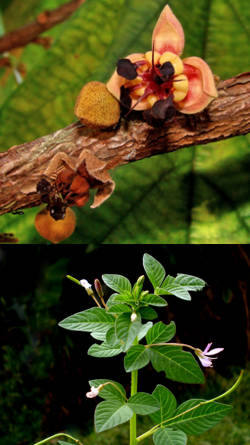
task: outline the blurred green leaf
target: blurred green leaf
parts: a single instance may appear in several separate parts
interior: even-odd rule
[[[204,146],[187,148],[171,154],[161,155],[119,168],[111,174],[116,182],[116,189],[112,197],[99,208],[93,211],[88,206],[77,210],[77,230],[65,243],[206,243],[249,243],[249,136],[242,136]],[[55,39],[52,47],[47,51],[34,45],[28,45],[23,51],[21,59],[27,66],[28,73],[21,85],[10,86],[1,108],[1,125],[0,146],[2,151],[13,145],[29,141],[67,125],[74,120],[73,110],[75,99],[82,85],[91,79],[106,81],[112,73],[117,59],[134,52],[150,50],[152,29],[167,0],[145,0],[141,2],[134,0],[88,0],[68,20],[48,32]],[[200,56],[209,63],[214,73],[223,79],[249,69],[249,34],[250,12],[247,0],[219,0],[215,2],[204,0],[171,0],[169,4],[184,27],[186,42],[184,56]],[[33,224],[36,209],[30,209],[21,217],[10,215],[1,216],[1,231],[13,232],[22,243],[46,243],[35,231]],[[4,13],[5,24],[8,28],[26,23],[43,10],[58,6],[59,2],[23,2],[17,6],[17,0],[13,0]]]

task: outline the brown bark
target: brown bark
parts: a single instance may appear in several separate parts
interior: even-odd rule
[[[107,171],[125,164],[158,154],[170,152],[185,147],[213,142],[239,135],[247,134],[250,130],[250,73],[242,73],[237,76],[219,83],[218,87],[219,97],[212,102],[205,112],[198,115],[187,116],[180,113],[173,122],[165,124],[158,128],[153,128],[145,122],[137,120],[122,121],[118,128],[108,131],[91,129],[84,126],[79,122],[74,123],[65,128],[28,143],[13,147],[0,155],[0,214],[23,208],[35,206],[41,204],[41,197],[36,191],[36,186],[43,174],[55,179],[60,171],[67,164],[76,169],[84,162],[89,174],[101,183],[101,187],[106,187],[104,199],[100,192],[95,206],[98,205],[112,193],[114,185]]]
[[[44,32],[67,19],[85,0],[71,0],[71,1],[61,6],[54,10],[50,11],[45,11],[39,14],[35,21],[17,30],[15,30],[6,34],[0,38],[0,53],[8,51],[12,49],[22,47],[34,41],[36,43],[39,35]]]

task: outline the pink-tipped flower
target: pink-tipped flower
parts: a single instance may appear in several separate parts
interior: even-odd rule
[[[215,348],[211,350],[210,350],[212,343],[209,343],[204,350],[204,351],[199,350],[201,349],[196,349],[195,352],[199,359],[201,363],[204,367],[211,367],[213,366],[212,361],[213,360],[217,358],[218,357],[210,357],[212,356],[219,353],[225,349],[223,348]]]
[[[176,110],[186,114],[193,114],[201,111],[218,95],[215,85],[213,73],[205,61],[198,57],[180,58],[184,47],[184,32],[182,26],[167,4],[160,15],[153,32],[152,41],[152,50],[145,53],[134,53],[118,61],[116,70],[106,85],[108,89],[125,107],[136,110],[144,110],[144,118],[165,120],[170,119],[174,116]]]
[[[96,388],[93,386],[92,385],[90,392],[87,392],[86,395],[87,398],[96,398],[94,397],[98,396],[99,392],[99,388],[100,387]]]

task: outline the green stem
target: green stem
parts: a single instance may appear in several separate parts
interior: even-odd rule
[[[130,420],[130,445],[134,445],[137,443],[136,436],[136,422],[137,420],[135,412]],[[137,393],[138,377],[138,370],[134,371],[132,371],[131,376],[131,396],[135,395]]]
[[[49,441],[54,439],[58,437],[62,437],[62,436],[66,438],[70,439],[77,443],[78,445],[82,445],[80,441],[69,435],[65,433],[58,433],[45,439],[41,441],[35,443],[34,445],[42,445],[48,442]]]
[[[137,438],[137,443],[143,440],[152,435],[165,424],[171,422],[177,418],[184,415],[185,414],[198,408],[199,406],[210,403],[225,397],[226,396],[233,392],[239,385],[243,376],[244,371],[242,370],[237,380],[231,388],[222,394],[209,400],[201,402],[195,406],[171,418],[164,421],[160,424],[156,425],[152,428]]]
[[[136,435],[137,425],[137,420],[135,412],[130,420],[130,445],[136,445],[137,443]],[[138,370],[136,370],[131,372],[131,397],[137,393],[138,381]],[[136,338],[133,343],[133,345],[137,345],[138,343],[138,339]]]

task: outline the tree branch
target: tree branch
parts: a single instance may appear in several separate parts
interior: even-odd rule
[[[67,19],[85,0],[71,0],[71,1],[51,11],[44,11],[38,15],[36,21],[33,22],[17,30],[15,30],[6,34],[0,38],[0,53],[8,51],[12,49],[22,47],[32,42],[39,42],[38,36],[44,32]]]
[[[91,178],[100,184],[103,192],[103,187],[109,186],[103,195],[99,197],[93,207],[101,204],[113,192],[114,184],[109,176],[108,171],[122,165],[155,155],[174,151],[182,148],[199,144],[205,144],[239,135],[247,134],[250,130],[250,73],[242,73],[230,79],[222,81],[218,84],[219,97],[213,101],[207,109],[202,114],[189,116],[179,113],[175,120],[158,128],[153,128],[145,122],[138,120],[122,121],[118,128],[108,131],[87,128],[79,122],[74,123],[65,128],[28,143],[12,147],[7,151],[0,154],[0,214],[41,204],[41,196],[36,190],[37,184],[44,174],[55,180],[59,173],[67,165],[76,170],[84,164]]]

